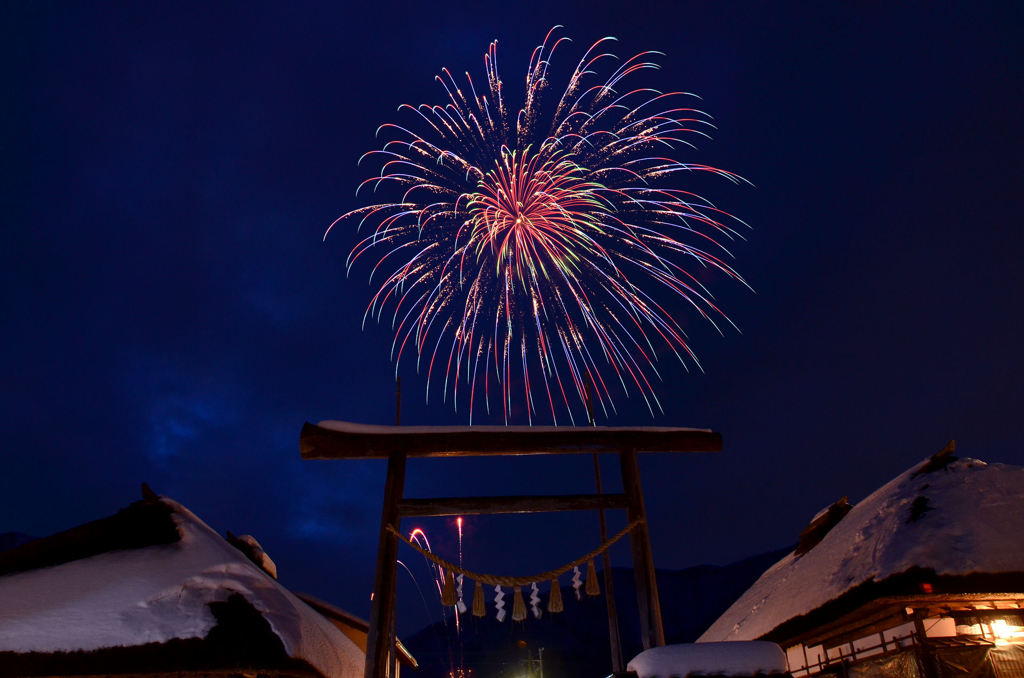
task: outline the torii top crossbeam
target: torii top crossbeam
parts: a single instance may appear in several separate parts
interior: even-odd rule
[[[464,456],[566,454],[605,452],[609,453],[629,449],[639,452],[715,452],[721,450],[722,442],[721,435],[710,430],[672,427],[597,427],[503,426],[395,426],[369,425],[338,421],[324,421],[317,425],[305,423],[300,434],[300,449],[302,457],[308,459],[385,459],[396,450],[401,450],[409,457],[459,457]]]

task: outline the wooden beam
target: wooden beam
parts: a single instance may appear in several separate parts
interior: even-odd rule
[[[614,589],[614,580],[609,550],[605,549],[601,555],[602,560],[606,607],[609,632],[609,644],[612,675],[623,673],[625,669],[621,647],[621,640]],[[595,453],[592,457],[595,473],[595,487],[598,494],[603,494],[603,489],[600,462],[600,456]],[[602,544],[607,540],[607,526],[605,513],[602,508],[599,512],[599,531]],[[589,388],[590,382],[588,377],[588,407],[589,405]],[[593,413],[590,412],[591,423],[593,423]]]
[[[640,452],[715,452],[721,449],[721,434],[702,429],[651,427],[564,427],[494,426],[459,427],[428,426],[418,427],[373,426],[339,422],[324,422],[317,426],[307,422],[300,433],[300,449],[303,459],[386,459],[393,450],[401,450],[409,457],[450,457],[504,455],[572,454],[602,452],[616,452],[627,447]]]
[[[636,450],[625,449],[620,452],[620,464],[623,488],[629,502],[628,520],[645,519],[630,534],[634,574],[641,626],[641,638],[644,649],[665,646],[665,640],[658,591],[640,478],[640,474]]]
[[[977,605],[981,602],[997,601],[1008,605],[1013,603],[1017,594],[1017,602],[1024,603],[1024,594],[960,593],[940,593],[885,596],[871,599],[826,623],[815,624],[804,631],[778,636],[769,635],[767,639],[786,644],[800,644],[811,646],[832,642],[839,643],[869,635],[879,628],[888,628],[907,621],[904,610],[909,607],[923,611],[925,618],[941,615],[946,608],[955,611],[977,611]]]
[[[512,514],[607,509],[625,509],[628,504],[625,494],[580,494],[573,495],[467,497],[406,499],[398,503],[398,511],[401,516],[408,517],[494,514]]]
[[[919,662],[921,666],[923,675],[927,678],[940,678],[940,674],[937,659],[931,649],[927,634],[923,624],[923,614],[916,609],[913,616]]]
[[[393,452],[388,459],[387,471],[374,581],[374,592],[368,629],[364,678],[385,678],[388,674],[395,640],[393,636],[395,612],[398,541],[397,537],[385,528],[390,524],[400,529],[400,515],[397,508],[403,496],[406,462],[405,453]]]

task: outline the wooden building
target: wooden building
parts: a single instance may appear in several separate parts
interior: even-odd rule
[[[702,635],[700,641],[767,640],[778,643],[786,652],[789,671],[796,677],[821,675],[944,678],[961,675],[982,678],[1024,678],[1024,468],[955,457],[952,443],[943,452],[911,468],[853,506],[843,499],[819,513],[803,532],[797,549],[772,567]]]

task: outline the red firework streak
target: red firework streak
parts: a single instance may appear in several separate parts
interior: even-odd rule
[[[719,328],[718,320],[730,324],[695,273],[713,270],[746,284],[726,260],[732,257],[722,242],[738,237],[738,220],[677,183],[687,175],[710,173],[737,183],[745,180],[730,172],[681,159],[712,126],[707,115],[688,105],[693,95],[622,85],[642,72],[657,68],[654,52],[643,52],[621,62],[603,49],[613,38],[598,39],[583,55],[554,104],[545,107],[554,87],[547,76],[553,53],[567,40],[551,31],[530,57],[523,108],[513,115],[506,106],[503,84],[498,74],[496,41],[485,55],[486,88],[480,93],[467,73],[465,91],[446,68],[438,78],[449,98],[443,105],[402,106],[417,125],[382,124],[387,142],[360,158],[379,161],[379,172],[359,187],[393,188],[393,199],[351,210],[333,223],[352,222],[369,230],[348,257],[349,270],[365,253],[374,259],[369,278],[381,277],[364,316],[382,320],[387,308],[395,335],[391,353],[397,368],[407,350],[414,352],[417,369],[425,371],[427,399],[434,381],[458,409],[460,384],[467,390],[470,423],[475,403],[482,399],[488,412],[497,397],[506,423],[522,408],[529,423],[542,412],[553,420],[583,411],[587,378],[595,384],[594,402],[607,418],[615,395],[640,395],[652,415],[661,408],[653,386],[660,378],[658,351],[666,349],[684,365],[700,366],[682,331],[686,309]],[[608,64],[608,76],[596,75]]]

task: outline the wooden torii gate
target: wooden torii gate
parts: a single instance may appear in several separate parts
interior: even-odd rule
[[[319,425],[305,423],[300,434],[300,451],[304,459],[388,459],[387,471],[367,643],[365,678],[385,678],[390,672],[390,660],[394,639],[398,538],[386,529],[389,524],[399,530],[402,517],[549,512],[580,510],[627,509],[629,521],[640,520],[630,537],[643,647],[663,646],[665,641],[637,457],[637,452],[711,452],[721,450],[721,434],[709,430],[655,427],[547,427],[501,426],[450,427],[375,426],[340,422],[323,422]],[[613,494],[423,498],[404,498],[403,493],[407,458],[612,453],[619,454],[623,493]]]

